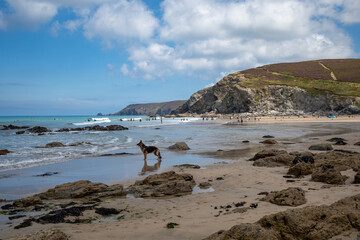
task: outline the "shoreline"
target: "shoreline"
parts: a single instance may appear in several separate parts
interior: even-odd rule
[[[342,128],[338,131],[324,130],[323,134],[315,128],[311,137],[305,135],[294,144],[282,144],[286,140],[279,140],[279,144],[271,145],[264,145],[254,141],[245,154],[243,149],[229,149],[222,151],[211,151],[193,154],[183,154],[191,159],[198,154],[214,159],[221,163],[207,165],[201,169],[194,169],[180,168],[168,166],[165,170],[174,170],[179,173],[188,173],[194,176],[196,184],[203,182],[210,182],[215,192],[186,195],[177,198],[159,199],[142,199],[112,198],[106,199],[100,206],[119,208],[127,208],[131,213],[121,220],[102,220],[88,224],[37,224],[33,226],[15,231],[2,227],[0,232],[5,238],[16,235],[27,234],[42,229],[59,229],[65,233],[73,239],[168,239],[202,239],[221,229],[228,229],[238,223],[254,223],[265,215],[276,213],[288,209],[295,209],[307,206],[316,206],[324,204],[331,204],[345,197],[352,196],[360,192],[359,186],[351,183],[356,173],[350,169],[341,173],[348,177],[345,185],[338,185],[332,186],[322,183],[310,181],[310,175],[289,182],[283,176],[287,174],[287,167],[276,167],[272,168],[252,166],[252,162],[246,161],[256,153],[263,149],[284,149],[288,151],[306,151],[310,145],[317,143],[329,143],[325,140],[332,136],[347,138],[349,144],[342,146],[332,145],[336,149],[342,149],[348,151],[360,151],[360,147],[352,144],[359,141],[357,131],[349,132]],[[305,190],[307,203],[298,207],[279,206],[258,200],[263,196],[257,194],[266,191],[281,190],[288,187],[299,187]],[[242,201],[246,201],[246,208],[251,204],[258,204],[258,208],[251,208],[243,213],[233,213],[234,206],[227,212],[219,207]],[[144,175],[121,181],[116,181],[112,183],[120,183],[126,186],[132,184],[138,179],[143,179]],[[166,223],[173,222],[180,224],[174,229],[166,229]],[[222,177],[224,180],[215,180]],[[160,172],[152,172],[156,174]]]

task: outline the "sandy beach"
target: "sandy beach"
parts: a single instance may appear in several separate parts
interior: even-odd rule
[[[318,129],[316,124],[311,126],[312,132],[301,137],[273,138],[279,143],[275,144],[265,144],[253,141],[245,148],[236,148],[217,151],[200,152],[186,155],[194,156],[198,155],[220,160],[214,164],[207,165],[199,169],[192,169],[181,167],[166,167],[166,171],[172,170],[180,174],[191,174],[197,185],[203,182],[211,183],[211,188],[179,196],[143,198],[115,197],[109,197],[102,199],[98,206],[122,210],[121,214],[105,217],[100,216],[92,211],[84,211],[79,218],[92,219],[91,223],[68,224],[70,223],[46,224],[34,223],[28,227],[15,230],[14,226],[21,223],[23,218],[1,226],[0,231],[1,239],[23,236],[40,230],[57,229],[63,232],[71,239],[203,239],[220,230],[227,230],[236,224],[245,223],[255,223],[266,215],[282,212],[289,209],[296,209],[311,206],[330,205],[340,200],[360,193],[360,184],[353,184],[356,173],[352,168],[340,172],[342,176],[346,176],[345,184],[331,184],[313,181],[311,174],[299,177],[287,178],[289,166],[262,167],[253,165],[254,161],[247,161],[260,151],[274,149],[289,152],[307,152],[311,145],[322,143],[332,144],[333,150],[328,152],[340,153],[334,150],[340,150],[358,159],[360,147],[354,144],[360,141],[358,128],[354,127],[360,124],[360,116],[351,117],[345,116],[332,119],[326,118],[309,117],[305,118],[291,117],[278,118],[270,117],[261,117],[260,121],[251,119],[242,124],[265,124],[270,128],[274,123],[302,125],[318,123],[324,128]],[[301,188],[305,193],[306,203],[299,206],[281,206],[261,200],[264,192],[279,191],[291,187]],[[358,239],[360,232],[354,228],[343,232],[333,239]],[[225,117],[214,120],[214,124],[238,124],[236,117],[230,121]],[[347,145],[335,145],[326,140],[333,137],[343,138],[347,140]],[[49,201],[55,203],[83,202],[89,200],[85,199],[68,199]],[[117,182],[125,187],[135,183],[135,179]],[[314,157],[325,152],[313,150]],[[167,227],[168,223],[176,223],[173,228]],[[324,127],[328,123],[332,125],[328,128]],[[175,158],[181,158],[181,155],[176,155]],[[140,175],[137,179],[144,179]]]

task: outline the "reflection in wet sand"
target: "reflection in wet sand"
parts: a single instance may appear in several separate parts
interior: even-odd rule
[[[140,175],[144,175],[147,172],[151,172],[159,169],[161,165],[161,161],[162,163],[161,159],[156,162],[158,163],[155,163],[152,167],[150,164],[150,167],[147,163],[147,160],[144,160],[144,165],[141,171]]]

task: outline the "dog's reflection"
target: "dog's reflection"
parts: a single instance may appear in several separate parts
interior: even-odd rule
[[[140,175],[144,175],[147,172],[151,172],[159,169],[161,165],[161,161],[162,163],[161,159],[156,162],[158,163],[155,163],[152,167],[150,164],[150,167],[147,163],[147,160],[144,160],[144,165],[141,171]]]

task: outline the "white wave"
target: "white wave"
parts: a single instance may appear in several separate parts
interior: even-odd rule
[[[130,143],[134,140],[130,137],[128,137],[126,141],[126,143]]]

